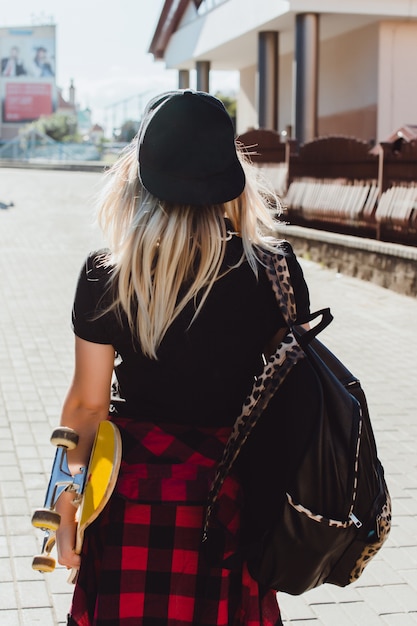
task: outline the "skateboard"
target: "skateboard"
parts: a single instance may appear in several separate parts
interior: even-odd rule
[[[60,523],[60,516],[55,509],[56,504],[61,494],[66,491],[75,493],[73,504],[77,507],[77,524],[75,552],[80,554],[86,529],[99,515],[107,503],[115,487],[121,460],[121,452],[122,448],[120,432],[112,422],[105,420],[99,424],[87,469],[78,474],[72,476],[68,468],[67,451],[75,448],[78,443],[78,434],[72,429],[65,427],[56,428],[52,433],[51,441],[57,448],[51,471],[51,477],[47,489],[43,508],[35,510],[32,517],[32,525],[44,531],[44,536],[41,554],[34,556],[32,563],[32,568],[41,572],[52,572],[55,568],[56,563],[51,554],[56,542],[56,532]],[[76,579],[77,570],[72,570],[67,582],[74,583]]]

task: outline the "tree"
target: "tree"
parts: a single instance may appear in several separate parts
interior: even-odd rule
[[[55,113],[48,116],[42,116],[37,120],[24,127],[23,132],[33,129],[50,137],[54,140],[60,142],[80,142],[83,140],[77,130],[77,119],[75,114],[71,113]]]
[[[236,98],[222,94],[221,92],[217,92],[215,95],[224,105],[234,124],[236,124],[236,115],[237,105]]]
[[[115,134],[115,140],[128,143],[133,139],[137,133],[139,128],[139,122],[132,120],[126,120],[122,125]]]

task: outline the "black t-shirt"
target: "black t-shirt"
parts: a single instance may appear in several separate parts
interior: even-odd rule
[[[80,274],[75,297],[72,320],[75,334],[85,340],[96,343],[111,344],[116,351],[115,372],[119,393],[124,402],[117,403],[118,413],[137,420],[206,426],[232,425],[242,409],[242,404],[252,387],[254,377],[263,368],[261,356],[263,349],[279,328],[285,325],[264,270],[260,265],[258,280],[248,263],[244,262],[226,273],[215,283],[195,321],[189,326],[195,310],[194,301],[189,303],[169,328],[157,352],[158,360],[148,358],[141,352],[138,342],[133,338],[124,315],[119,320],[115,312],[101,314],[111,301],[108,280],[111,269],[100,266],[100,251],[89,254]],[[305,318],[309,311],[309,295],[302,271],[289,244],[285,243],[282,248],[287,259],[295,294],[299,319]],[[242,255],[242,240],[233,235],[227,244],[223,270],[236,264]]]

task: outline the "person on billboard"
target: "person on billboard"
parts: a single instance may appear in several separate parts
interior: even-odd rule
[[[28,74],[20,57],[20,49],[16,46],[12,46],[10,50],[10,56],[1,59],[1,75],[8,77],[14,77]]]
[[[42,46],[40,46],[36,49],[36,53],[33,62],[33,66],[32,70],[34,76],[39,77],[54,77],[54,72],[52,66],[48,58],[48,54],[46,48]]]

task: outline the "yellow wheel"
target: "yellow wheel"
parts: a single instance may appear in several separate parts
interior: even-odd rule
[[[38,555],[33,558],[32,563],[32,568],[35,570],[46,573],[54,571],[56,563],[55,559],[51,556],[41,554],[43,555]]]
[[[58,447],[62,447],[70,450],[74,449],[77,445],[79,440],[79,436],[73,429],[66,427],[59,427],[53,430],[50,440],[52,444]]]
[[[49,530],[53,531],[57,530],[60,524],[60,515],[56,512],[49,509],[43,508],[45,509],[38,509],[33,513],[32,520],[32,524],[35,528],[39,528],[43,530]]]

